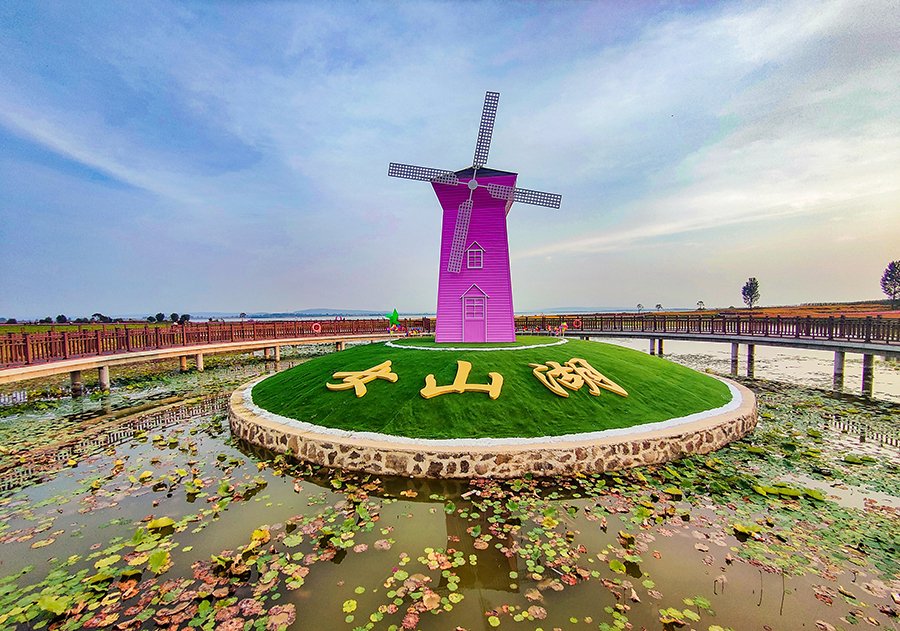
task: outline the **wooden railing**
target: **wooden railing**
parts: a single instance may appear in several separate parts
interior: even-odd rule
[[[796,316],[798,317],[733,315],[604,314],[576,315],[558,316],[529,316],[516,318],[516,329],[520,331],[551,331],[566,323],[568,334],[580,331],[638,333],[670,333],[683,334],[793,338],[808,340],[832,340],[863,343],[890,344],[900,344],[900,318],[883,319],[879,316],[861,318]]]
[[[378,334],[387,334],[390,325],[385,318],[376,319],[303,321],[237,322],[229,323],[188,323],[184,325],[158,326],[108,326],[101,329],[55,331],[43,333],[12,333],[0,334],[0,367],[10,367],[93,356],[102,356],[182,346],[289,339]],[[433,319],[423,318],[414,320],[406,319],[399,321],[406,330],[418,329],[425,334],[433,331]]]
[[[233,342],[276,341],[284,339],[386,334],[389,326],[385,319],[291,321],[208,323],[146,327],[108,327],[104,329],[0,334],[0,368],[58,361],[63,359],[112,355],[137,351]],[[569,335],[578,332],[641,333],[648,337],[654,333],[790,338],[884,344],[900,344],[900,318],[798,317],[727,315],[584,314],[546,316],[522,316],[515,318],[516,331],[551,331],[566,323]],[[435,318],[400,320],[406,330],[416,329],[426,334],[435,332]]]

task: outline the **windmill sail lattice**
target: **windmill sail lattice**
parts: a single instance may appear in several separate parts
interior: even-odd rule
[[[436,181],[452,185],[458,184],[458,180],[455,173],[438,169],[394,163],[390,163],[388,175],[392,177],[411,179],[423,181]]]
[[[487,92],[485,98],[482,115],[474,156],[473,167],[480,168],[484,166],[487,162],[499,98],[499,92]]]

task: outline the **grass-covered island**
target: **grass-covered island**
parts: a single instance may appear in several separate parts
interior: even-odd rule
[[[438,345],[427,338],[412,338],[395,341],[392,347],[382,343],[353,347],[341,352],[319,357],[265,379],[252,389],[253,404],[273,413],[317,425],[349,431],[372,432],[422,439],[498,438],[555,436],[629,427],[666,420],[718,408],[732,399],[728,386],[714,378],[660,358],[608,344],[571,339],[560,345],[556,338],[520,337],[515,344]],[[578,358],[628,392],[626,398],[604,388],[597,397],[590,394],[587,384],[565,398],[551,392],[533,373],[532,364],[555,362],[562,366]],[[502,389],[495,400],[484,392],[445,393],[426,400],[420,393],[431,373],[438,387],[453,384],[460,360],[472,364],[467,384],[489,384],[491,372],[503,375]],[[331,391],[325,385],[342,383],[332,375],[339,372],[368,370],[389,360],[396,382],[379,378],[367,384],[365,396],[357,397],[353,389]],[[433,350],[408,347],[437,347],[450,346],[461,350]],[[498,350],[477,350],[484,347]]]

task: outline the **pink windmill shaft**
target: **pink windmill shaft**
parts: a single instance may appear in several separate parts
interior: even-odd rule
[[[515,340],[515,330],[506,218],[513,201],[559,208],[561,195],[516,188],[517,174],[483,167],[487,160],[499,93],[487,92],[472,167],[454,172],[437,169],[393,163],[389,167],[389,176],[427,181],[431,182],[443,209],[440,266],[438,292],[436,341],[440,343],[467,342],[510,342]]]

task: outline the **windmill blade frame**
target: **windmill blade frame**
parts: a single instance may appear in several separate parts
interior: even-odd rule
[[[559,208],[561,203],[561,195],[557,194],[518,188],[495,184],[487,184],[483,187],[486,188],[493,198],[530,204],[554,208]]]
[[[488,91],[486,93],[473,161],[473,168],[482,168],[487,162],[500,93]]]
[[[483,185],[488,191],[493,198],[497,199],[508,200],[512,199],[516,189],[510,186],[488,183],[489,184]]]
[[[515,188],[513,195],[513,201],[558,209],[561,203],[561,195],[557,194],[525,189]]]
[[[396,163],[389,163],[388,176],[393,177],[423,181],[436,181],[443,184],[456,186],[459,182],[455,172],[446,170]]]

